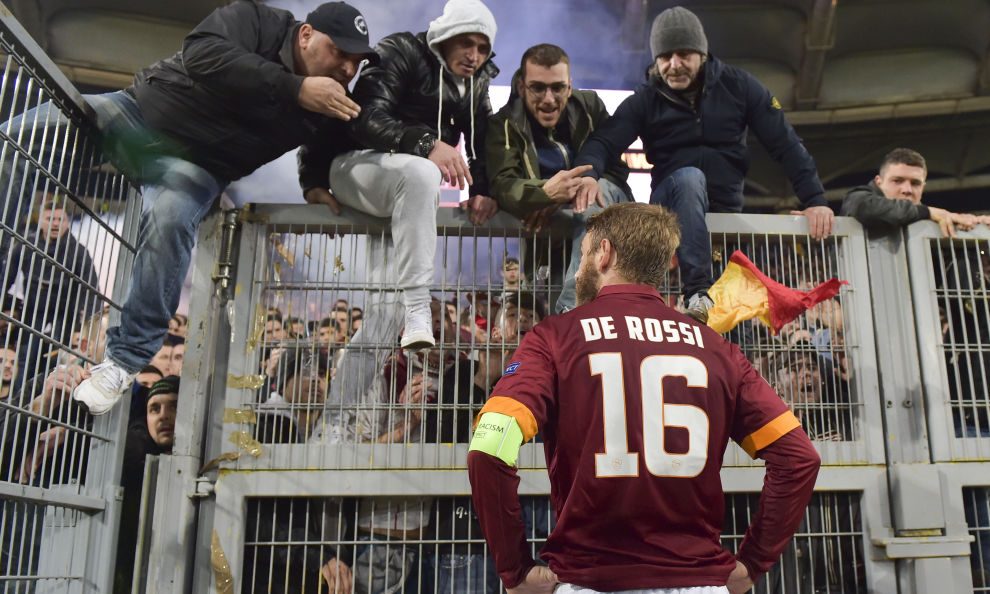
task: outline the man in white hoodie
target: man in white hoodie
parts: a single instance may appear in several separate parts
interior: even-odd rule
[[[342,206],[377,216],[391,218],[391,237],[369,236],[369,284],[384,287],[382,294],[368,298],[363,324],[343,353],[330,402],[346,404],[354,394],[363,394],[382,362],[378,356],[389,354],[404,320],[401,347],[409,349],[429,348],[435,344],[431,320],[429,287],[433,280],[436,241],[436,214],[442,180],[470,191],[470,200],[464,205],[475,224],[481,224],[498,211],[497,203],[489,196],[483,158],[487,120],[492,111],[488,95],[489,84],[499,71],[490,60],[497,27],[491,11],[480,0],[450,0],[425,33],[400,32],[384,37],[374,48],[381,58],[381,64],[364,69],[352,94],[362,111],[351,127],[352,136],[367,149],[348,152],[332,160],[313,144],[300,150],[300,177],[307,200],[321,200],[340,214]],[[468,161],[455,148],[463,133]],[[330,175],[312,175],[322,169]]]

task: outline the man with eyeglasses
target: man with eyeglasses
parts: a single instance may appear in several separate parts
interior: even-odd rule
[[[699,18],[684,7],[673,7],[658,14],[651,29],[650,47],[654,60],[645,82],[617,108],[613,117],[587,142],[576,164],[592,164],[595,170],[587,175],[601,175],[614,156],[620,154],[639,136],[642,140],[648,162],[653,165],[651,202],[673,210],[681,226],[682,242],[676,253],[688,315],[705,324],[712,302],[706,292],[713,283],[711,272],[711,243],[705,219],[706,212],[742,212],[744,179],[750,162],[746,135],[751,130],[774,159],[781,164],[804,208],[790,212],[808,217],[809,235],[816,240],[827,238],[832,232],[834,212],[828,207],[814,161],[783,114],[781,103],[756,79],[742,69],[727,65],[708,52],[708,41]]]
[[[574,168],[574,160],[588,136],[610,116],[603,103],[594,91],[572,90],[568,56],[559,46],[541,43],[526,50],[513,80],[513,92],[508,103],[490,119],[486,144],[486,160],[492,195],[503,209],[520,218],[529,231],[539,231],[556,210],[566,206],[573,210],[575,227],[569,267],[565,275],[563,289],[557,300],[556,311],[561,313],[574,307],[575,284],[574,277],[580,258],[580,245],[584,236],[587,217],[612,204],[631,200],[631,193],[626,183],[629,168],[617,157],[611,159],[599,180],[581,176],[590,167]],[[600,187],[601,198],[596,199]]]

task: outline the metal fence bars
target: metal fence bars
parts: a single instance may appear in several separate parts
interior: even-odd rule
[[[0,312],[0,551],[0,584],[8,592],[107,592],[113,581],[113,558],[101,552],[113,549],[117,534],[118,484],[126,406],[96,421],[68,396],[86,367],[101,360],[108,318],[115,318],[134,247],[139,201],[132,186],[106,162],[94,125],[91,108],[4,8],[0,13],[0,56],[4,62],[0,84],[0,218],[0,270],[2,305]]]

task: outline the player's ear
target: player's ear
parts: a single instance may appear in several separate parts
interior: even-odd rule
[[[614,267],[617,254],[614,247],[608,239],[602,239],[597,255],[598,257],[596,264],[599,272],[604,272]]]

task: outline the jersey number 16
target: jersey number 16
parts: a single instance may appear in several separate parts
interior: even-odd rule
[[[688,478],[696,476],[704,469],[708,455],[709,420],[707,414],[700,408],[690,405],[664,403],[663,380],[667,377],[684,377],[688,387],[708,388],[708,371],[703,362],[692,356],[655,355],[644,358],[640,365],[640,390],[642,401],[642,437],[644,460],[647,470],[654,476]],[[622,353],[591,353],[589,360],[592,375],[599,375],[602,383],[605,452],[595,455],[596,473],[598,477],[639,476],[638,453],[629,451]],[[684,427],[689,435],[687,452],[673,454],[666,451],[664,438],[665,428],[670,426]]]

